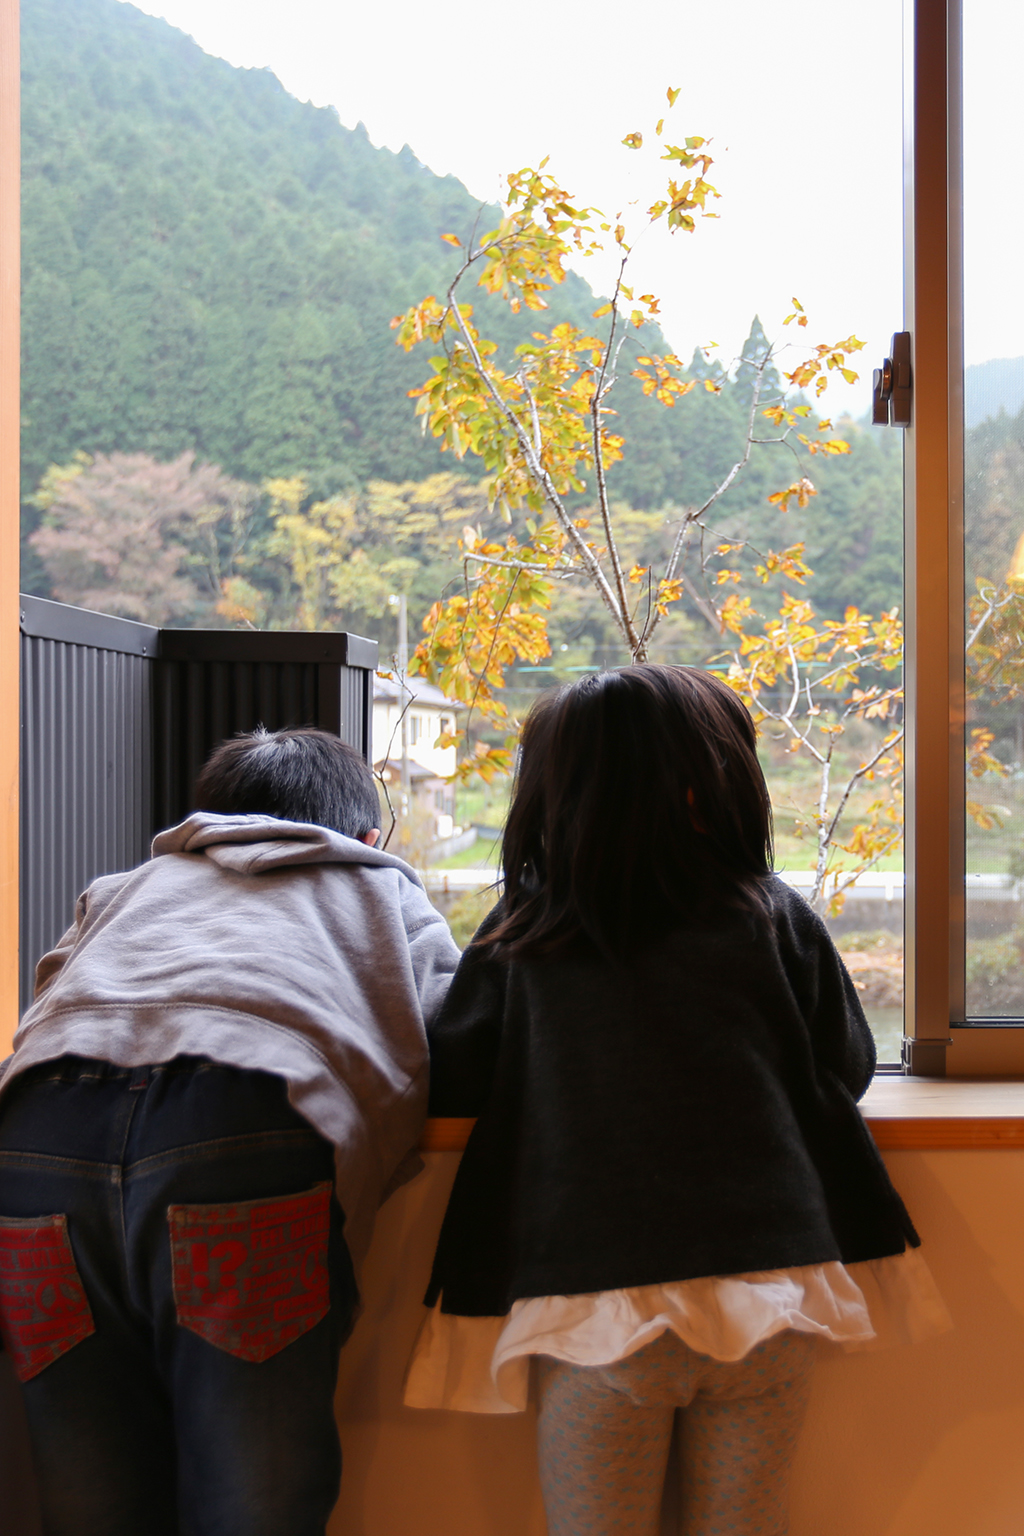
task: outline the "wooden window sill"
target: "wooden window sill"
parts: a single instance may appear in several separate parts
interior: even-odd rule
[[[881,1150],[992,1149],[1024,1149],[1024,1081],[966,1079],[962,1080],[892,1077],[877,1077],[860,1105],[876,1142]],[[460,1151],[465,1147],[474,1119],[437,1118],[428,1120],[420,1146],[422,1151]]]

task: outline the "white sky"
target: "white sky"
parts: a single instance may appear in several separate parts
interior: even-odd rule
[[[577,198],[615,213],[637,197],[654,197],[641,158],[618,144],[629,130],[649,132],[664,109],[667,85],[683,87],[665,132],[711,138],[719,218],[690,235],[659,236],[641,246],[633,272],[639,289],[660,295],[665,332],[680,354],[716,340],[726,361],[736,354],[755,311],[773,336],[796,294],[812,319],[806,335],[830,341],[854,332],[867,343],[859,364],[867,380],[902,323],[901,229],[901,0],[779,7],[762,0],[634,0],[628,7],[527,0],[510,9],[433,0],[394,0],[375,5],[338,0],[142,0],[141,8],[190,33],[205,50],[240,66],[270,67],[294,96],[336,108],[344,125],[365,122],[372,142],[397,150],[406,142],[435,172],[455,174],[481,200],[499,197],[504,172],[551,155],[551,169]],[[1017,289],[1017,241],[1000,242],[994,267],[991,240],[969,246],[969,359],[1024,354],[1024,314],[1008,325],[1003,295]],[[974,0],[975,25],[1002,37],[994,69],[968,103],[972,131],[989,141],[1003,131],[990,120],[999,103],[1018,103],[1024,8],[1013,0]],[[1002,153],[988,156],[968,184],[968,206],[993,204],[985,177],[998,175],[1007,163]],[[830,391],[829,412],[867,407],[864,384]],[[583,264],[581,269],[599,290],[608,271]]]
[[[1024,63],[1024,7],[1016,0],[968,0],[964,7],[964,99],[965,355],[968,363],[994,357],[1024,356],[1024,313],[1021,252],[1024,247],[1024,207],[1020,193],[1021,159],[1024,152],[1024,99],[1020,85]]]

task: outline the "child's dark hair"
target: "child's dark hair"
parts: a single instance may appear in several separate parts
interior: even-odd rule
[[[321,825],[357,839],[381,824],[379,801],[372,772],[361,755],[335,735],[312,727],[295,727],[269,732],[262,728],[238,735],[215,748],[200,773],[195,784],[194,801],[196,809],[229,814],[262,814],[296,822]]]
[[[720,680],[692,667],[645,664],[591,676],[541,698],[526,720],[514,794],[503,838],[505,894],[499,919],[481,942],[501,956],[551,951],[582,936],[607,954],[622,956],[689,920],[699,920],[725,905],[765,908],[763,882],[773,866],[771,802],[757,757],[755,725],[738,696]]]

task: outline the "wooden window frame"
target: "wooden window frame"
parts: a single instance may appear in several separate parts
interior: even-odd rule
[[[914,391],[912,424],[905,434],[905,531],[906,703],[905,1066],[919,1076],[1013,1075],[1024,1072],[1024,1029],[967,1026],[965,1014],[965,797],[963,309],[962,90],[962,0],[905,0],[905,224],[905,329],[911,333]]]

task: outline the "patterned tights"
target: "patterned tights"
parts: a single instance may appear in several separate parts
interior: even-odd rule
[[[540,1401],[538,1428],[539,1469],[550,1536],[656,1536],[671,1437],[678,1433],[682,1492],[680,1536],[784,1536],[788,1529],[786,1507],[789,1472],[808,1397],[815,1342],[811,1336],[787,1330],[761,1343],[739,1362],[723,1363],[697,1354],[669,1331],[627,1359],[602,1367],[577,1367],[545,1356],[537,1359]]]

